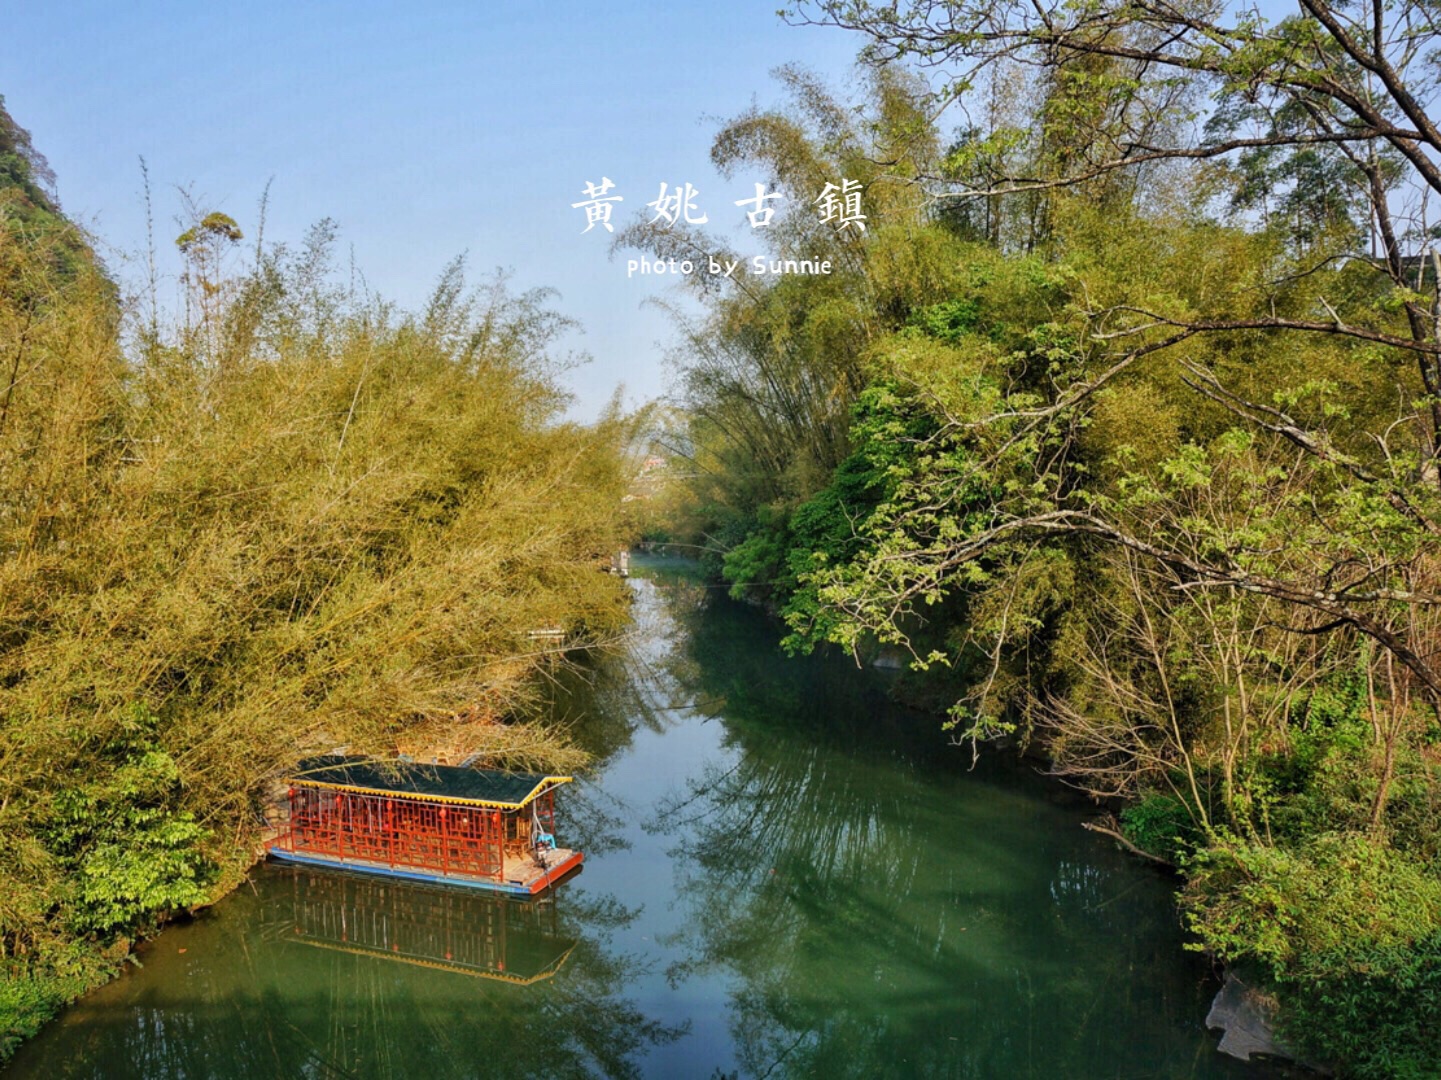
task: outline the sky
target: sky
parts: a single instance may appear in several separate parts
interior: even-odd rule
[[[53,168],[62,208],[97,234],[112,270],[138,284],[147,234],[140,158],[149,166],[157,250],[169,258],[184,186],[204,209],[226,212],[252,237],[261,195],[270,184],[265,240],[296,243],[310,224],[328,216],[339,224],[341,261],[353,260],[372,290],[409,308],[421,305],[447,262],[463,253],[476,283],[498,268],[511,271],[513,287],[558,289],[557,309],[579,321],[584,332],[565,343],[593,358],[566,376],[581,419],[595,415],[620,384],[633,405],[666,391],[665,345],[674,337],[668,317],[648,299],[675,295],[673,278],[627,277],[625,257],[611,258],[607,233],[586,227],[583,188],[606,177],[613,181],[618,225],[657,197],[661,183],[695,186],[697,207],[716,224],[740,227],[758,175],[722,179],[709,163],[710,140],[724,119],[783,99],[772,70],[799,62],[844,94],[859,41],[840,30],[787,27],[776,14],[777,0],[679,3],[385,3],[368,2],[79,3],[56,0],[9,5],[0,42],[0,95]]]

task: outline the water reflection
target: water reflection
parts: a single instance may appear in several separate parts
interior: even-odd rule
[[[636,974],[636,959],[607,948],[608,935],[633,923],[639,911],[607,898],[558,894],[541,901],[520,901],[472,890],[424,886],[300,868],[267,867],[211,916],[168,932],[143,954],[145,969],[84,999],[13,1062],[15,1077],[194,1078],[275,1076],[334,1077],[637,1077],[646,1050],[678,1038],[686,1029],[648,1016],[624,992]]]
[[[688,602],[677,607],[688,655],[671,658],[667,669],[680,693],[724,701],[729,756],[702,769],[647,822],[676,861],[677,902],[684,910],[683,927],[665,942],[678,954],[666,974],[680,991],[693,980],[727,978],[734,986],[726,1004],[738,1075],[778,1077],[1259,1076],[1265,1073],[1219,1057],[1201,1023],[1213,986],[1205,969],[1184,952],[1166,878],[1128,860],[1078,827],[1082,818],[1068,796],[999,756],[968,772],[969,757],[947,752],[934,719],[897,708],[871,674],[824,660],[784,660],[757,613],[717,599],[700,618]]]
[[[387,880],[353,874],[293,868],[279,871],[290,878],[290,909],[276,902],[269,930],[291,945],[324,949],[522,985],[553,977],[574,949],[578,941],[562,933],[556,903],[509,902],[503,897],[478,898],[454,888],[399,885]]]

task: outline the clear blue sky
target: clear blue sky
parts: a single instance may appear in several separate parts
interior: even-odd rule
[[[858,42],[840,31],[786,27],[775,15],[777,0],[706,3],[341,3],[57,3],[11,5],[0,41],[0,95],[56,171],[62,207],[100,234],[124,275],[122,253],[144,251],[145,225],[138,157],[146,158],[155,194],[158,248],[171,246],[176,185],[191,185],[207,209],[221,209],[253,231],[258,198],[273,176],[266,239],[296,241],[320,217],[334,218],[373,290],[409,306],[421,302],[447,260],[466,251],[475,279],[497,266],[511,268],[517,287],[553,286],[563,294],[558,307],[582,322],[585,333],[571,343],[594,359],[569,377],[582,415],[591,415],[620,382],[633,402],[664,389],[660,344],[671,335],[664,315],[641,302],[667,288],[653,280],[626,279],[624,261],[610,261],[605,233],[582,234],[581,187],[605,174],[616,182],[626,217],[656,197],[660,182],[695,184],[711,217],[743,217],[732,201],[754,194],[751,177],[722,181],[708,163],[709,142],[719,120],[780,97],[770,70],[798,61],[843,90]]]

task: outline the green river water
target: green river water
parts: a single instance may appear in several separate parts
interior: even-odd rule
[[[583,871],[537,903],[267,864],[221,904],[142,947],[140,967],[72,1007],[19,1054],[6,1074],[17,1078],[142,1077],[673,1077],[1260,1078],[1282,1074],[1222,1057],[1202,1022],[1217,987],[1208,964],[1185,950],[1168,878],[1080,827],[1088,806],[1000,750],[971,767],[970,754],[948,746],[936,720],[889,704],[882,677],[839,658],[786,660],[765,617],[700,586],[688,564],[640,557],[633,564],[636,621],[631,642],[562,694],[558,704],[598,764],[558,799],[558,839],[588,853]]]

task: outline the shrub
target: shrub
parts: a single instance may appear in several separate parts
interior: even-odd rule
[[[1122,831],[1141,849],[1172,862],[1178,862],[1194,848],[1198,835],[1193,816],[1184,803],[1174,795],[1160,792],[1150,792],[1121,812]]]
[[[1203,850],[1188,862],[1191,877],[1184,895],[1189,921],[1205,947],[1227,961],[1258,960],[1273,980],[1283,1006],[1285,1034],[1306,1056],[1340,1062],[1360,1077],[1436,1076],[1441,1068],[1441,904],[1441,881],[1430,866],[1364,834],[1324,834],[1296,851],[1235,843]]]

